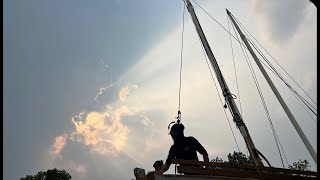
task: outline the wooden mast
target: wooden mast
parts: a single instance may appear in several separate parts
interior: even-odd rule
[[[248,130],[233,99],[232,94],[231,94],[218,65],[218,64],[212,52],[208,42],[202,29],[196,15],[193,7],[189,0],[185,0],[187,8],[190,13],[193,22],[198,33],[207,55],[214,70],[215,74],[217,77],[219,83],[222,90],[223,95],[225,98],[226,102],[233,117],[233,119],[240,131],[240,132],[244,139],[247,147],[257,166],[263,166],[262,160],[259,156],[257,149],[255,147]]]

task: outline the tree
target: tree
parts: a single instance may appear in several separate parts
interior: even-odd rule
[[[254,159],[253,159],[250,154],[248,158],[245,154],[244,154],[241,152],[235,152],[235,150],[231,156],[231,153],[228,154],[228,161],[223,161],[223,159],[217,156],[216,158],[211,160],[211,162],[226,163],[228,163],[233,166],[235,165],[242,164],[254,164]],[[295,162],[291,165],[289,165],[289,169],[291,169],[305,171],[309,170],[308,168],[312,167],[311,166],[307,160],[303,160],[303,162],[300,158],[298,162]]]
[[[235,152],[235,150],[231,156],[231,153],[228,154],[228,161],[231,165],[246,164],[254,164],[254,160],[251,156],[250,154],[248,158],[245,154],[244,154],[241,152]]]
[[[289,169],[300,170],[305,171],[310,169],[307,168],[311,167],[309,164],[309,163],[306,159],[302,161],[300,158],[298,162],[294,162],[293,165],[289,165]]]
[[[39,171],[36,175],[32,176],[33,175],[28,175],[24,178],[19,179],[22,180],[70,180],[72,178],[71,175],[64,170],[58,170],[55,168],[51,170],[50,169],[45,172]]]
[[[254,161],[250,154],[248,158],[245,154],[244,154],[241,152],[235,152],[235,150],[231,156],[231,153],[228,154],[228,161],[223,161],[223,159],[217,156],[216,158],[211,160],[211,162],[216,162],[223,163],[221,162],[229,163],[230,165],[247,164],[254,164]]]

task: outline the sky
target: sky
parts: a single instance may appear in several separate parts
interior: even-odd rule
[[[149,171],[153,170],[152,164],[157,160],[165,160],[173,142],[168,133],[167,125],[177,117],[179,98],[179,76],[183,27],[183,40],[180,108],[186,136],[194,136],[205,147],[211,160],[217,156],[226,161],[228,154],[239,150],[247,154],[244,140],[232,120],[229,110],[224,108],[220,98],[221,90],[217,83],[216,78],[211,76],[198,36],[189,14],[184,8],[183,0],[141,0],[75,1],[5,0],[3,4],[3,56],[4,60],[3,87],[4,106],[3,127],[3,179],[7,180],[16,179],[54,168],[67,170],[74,179],[134,179],[133,168],[139,167]],[[197,0],[196,2],[224,27],[236,36],[224,10],[227,8],[309,95],[316,102],[317,94],[317,9],[311,2],[298,0],[249,0],[239,1]],[[264,154],[273,167],[283,167],[270,125],[246,60],[239,44],[207,14],[192,1],[199,20],[231,92],[238,97],[235,100],[257,149]],[[267,105],[269,114],[282,146],[288,163],[283,159],[286,168],[294,162],[306,159],[310,162],[311,170],[316,171],[317,166],[308,152],[256,65],[250,57],[251,62]],[[316,117],[305,110],[285,85],[266,68],[271,78],[313,147],[317,152],[317,124]],[[297,91],[307,98],[272,59],[267,57]],[[173,164],[167,173],[174,174]]]

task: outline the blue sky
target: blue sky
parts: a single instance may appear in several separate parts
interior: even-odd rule
[[[143,0],[138,1],[120,0],[98,1],[12,1],[4,0],[4,42],[3,46],[4,58],[4,179],[15,179],[52,168],[65,169],[76,179],[129,179],[134,177],[133,170],[137,166],[151,171],[154,160],[165,159],[172,141],[167,134],[167,125],[176,116],[178,104],[178,92],[183,2],[168,0],[157,1]],[[234,1],[227,2],[198,0],[197,2],[227,28],[228,24],[225,8],[229,9],[313,98],[317,98],[317,70],[316,31],[317,11],[312,3],[299,1],[272,1],[248,0],[241,3]],[[186,130],[185,134],[196,137],[206,147],[210,157],[220,156],[225,160],[227,154],[237,150],[220,101],[209,71],[195,30],[187,11],[185,17],[185,36],[184,40],[181,109]],[[278,167],[282,166],[273,139],[272,134],[240,47],[233,41],[237,64],[241,70],[237,70],[243,111],[243,116],[256,145],[272,164]],[[257,73],[261,83],[273,122],[290,164],[299,159],[308,159],[314,171],[316,166],[291,124],[283,112],[261,75]],[[196,12],[223,73],[232,92],[237,93],[229,36],[224,30],[194,4]],[[275,83],[292,110],[298,122],[313,146],[316,150],[316,125],[281,83],[275,79]],[[246,152],[243,140],[235,125],[230,122],[241,150]],[[172,166],[168,173],[174,173]]]

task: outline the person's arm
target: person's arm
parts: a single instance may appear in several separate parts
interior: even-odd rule
[[[170,164],[165,163],[162,167],[162,168],[159,172],[162,174],[168,170],[170,166]]]
[[[174,153],[175,155],[175,150],[174,146],[171,146],[170,151],[169,149],[169,153],[164,165],[162,167],[160,171],[158,171],[162,174],[168,170],[172,162],[172,160],[175,156]]]
[[[209,159],[208,154],[204,154],[203,157],[203,161],[205,162],[209,162]]]
[[[203,161],[205,162],[209,162],[209,159],[208,154],[205,148],[199,143],[197,139],[193,138],[195,145],[196,149],[203,157]]]

